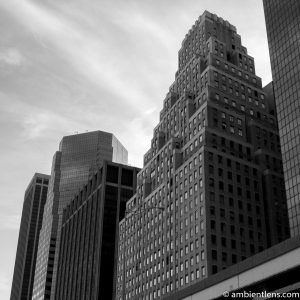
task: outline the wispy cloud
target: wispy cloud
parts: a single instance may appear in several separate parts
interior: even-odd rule
[[[29,114],[24,116],[22,124],[23,129],[22,134],[24,138],[29,139],[35,139],[41,137],[41,136],[46,134],[50,129],[53,130],[56,126],[59,128],[64,128],[69,127],[65,124],[69,122],[58,115],[48,112],[38,112],[40,113]]]
[[[0,92],[0,97],[2,105],[0,112],[0,116],[3,122],[0,132],[4,135],[2,136],[13,133],[17,126],[18,127],[17,131],[18,135],[14,137],[16,141],[37,139],[44,135],[49,137],[51,131],[63,128],[71,128],[74,124],[72,120],[68,120],[59,115],[59,113],[55,113],[26,102],[14,98],[13,96]],[[8,129],[10,125],[11,129]],[[6,124],[9,123],[9,126]]]
[[[116,44],[116,40],[108,32],[104,35],[99,35],[97,31],[91,31],[87,28],[69,16],[56,14],[52,10],[29,1],[20,1],[13,0],[4,6],[13,14],[38,37],[55,47],[59,53],[59,55],[64,57],[75,69],[89,80],[101,86],[106,89],[110,89],[118,97],[138,111],[142,111],[148,108],[149,104],[147,95],[136,84],[135,80],[123,73],[126,67],[133,68],[137,67],[128,63],[120,45]],[[157,37],[158,40],[166,42],[166,37],[156,24],[149,22],[141,16],[134,17],[124,26],[132,30],[140,28],[144,28],[146,34],[150,34]],[[95,24],[109,26],[109,24],[98,23]],[[136,106],[137,102],[140,105]]]
[[[243,39],[245,46],[253,45],[248,53],[261,60],[255,66],[267,71],[269,62],[260,39],[255,39],[265,31],[260,0],[246,1],[242,6],[238,0],[228,0],[224,6],[224,0],[196,0],[182,1],[166,0],[162,1],[120,0],[83,1],[51,0],[0,0],[0,33],[1,37],[0,60],[0,148],[3,159],[0,163],[1,170],[5,170],[0,177],[0,185],[3,189],[0,210],[0,228],[4,228],[1,233],[7,241],[0,249],[0,269],[12,274],[19,222],[23,199],[26,186],[35,171],[49,173],[52,156],[62,136],[88,130],[101,130],[113,132],[128,149],[130,164],[141,166],[143,154],[149,149],[153,128],[158,124],[159,112],[165,95],[174,78],[177,65],[177,52],[186,33],[199,15],[206,9],[216,13],[235,24]],[[0,273],[0,285],[6,286],[8,281]],[[9,299],[8,291],[0,294],[0,299]],[[255,28],[252,41],[248,38]],[[267,64],[262,61],[267,58]]]
[[[13,48],[9,48],[7,49],[0,49],[0,63],[3,63],[14,66],[18,66],[21,65],[21,64],[24,59],[18,49]]]
[[[170,73],[170,62],[176,66],[175,39],[168,28],[163,26],[147,15],[147,11],[140,11],[136,8],[125,5],[120,9],[115,9],[113,4],[109,7],[92,4],[87,8],[76,5],[71,6],[65,4],[48,6],[26,0],[21,3],[13,0],[4,5],[11,15],[15,16],[16,20],[22,23],[46,49],[57,51],[57,57],[68,62],[76,72],[84,77],[85,85],[87,81],[97,87],[99,96],[93,95],[94,100],[90,98],[70,106],[62,100],[58,112],[33,108],[32,113],[27,109],[22,109],[21,125],[23,137],[30,139],[36,139],[43,135],[48,129],[52,130],[57,127],[62,128],[71,133],[77,130],[87,129],[101,129],[115,132],[120,139],[127,140],[129,135],[137,137],[139,147],[129,147],[133,163],[141,162],[143,152],[150,144],[149,138],[158,116],[158,108],[156,104],[160,103],[168,89],[168,83],[164,83],[165,77],[163,70]],[[63,116],[62,113],[68,106],[73,115]],[[114,123],[117,118],[125,124],[120,128]],[[88,108],[93,100],[96,104],[96,98],[99,102],[92,110]],[[82,117],[81,105],[85,110],[85,118]],[[44,99],[43,104],[48,95],[41,95]],[[125,113],[131,117],[125,120]],[[173,59],[164,59],[173,55]],[[74,95],[74,100],[78,99],[78,95]],[[86,18],[87,14],[94,17]],[[98,12],[95,16],[93,10]],[[52,99],[55,103],[59,101]]]

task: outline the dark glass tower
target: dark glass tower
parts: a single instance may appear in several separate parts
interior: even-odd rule
[[[42,223],[43,214],[47,193],[50,176],[48,175],[36,173],[33,177],[29,185],[26,190],[25,194],[23,207],[20,228],[15,264],[12,285],[11,295],[10,300],[31,300],[36,262],[39,236]]]
[[[108,160],[120,163],[127,163],[127,151],[117,139],[112,134],[100,131],[91,132],[64,137],[60,144],[59,151],[56,152],[53,159],[50,184],[44,211],[43,222],[39,241],[37,261],[35,273],[33,293],[32,299],[54,299],[57,268],[60,243],[60,234],[63,210],[69,203],[82,185],[87,182],[89,175],[99,167],[103,160]]]
[[[116,277],[117,245],[118,239],[119,221],[124,217],[126,201],[131,198],[136,189],[136,180],[139,169],[123,165],[105,161],[98,171],[93,174],[64,210],[61,235],[61,245],[59,259],[55,299],[65,300],[82,299],[114,299]]]
[[[159,299],[215,273],[287,238],[289,234],[279,140],[271,84],[263,89],[260,78],[255,75],[254,60],[247,52],[234,26],[213,14],[205,12],[196,22],[186,36],[179,51],[179,66],[175,78],[164,101],[159,123],[155,128],[150,150],[144,155],[144,168],[138,173],[137,193],[127,204],[130,215],[120,223],[120,238],[117,291],[117,299]]]
[[[299,35],[300,29],[300,0],[263,0],[269,48],[276,103],[279,132],[282,153],[286,192],[287,196],[290,227],[291,235],[295,236],[300,234],[300,39]]]

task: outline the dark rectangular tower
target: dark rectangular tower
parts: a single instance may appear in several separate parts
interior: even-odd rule
[[[295,236],[300,234],[300,34],[300,0],[263,0],[268,41],[275,95],[280,140],[282,153],[286,192],[288,204],[288,210],[291,235]]]
[[[57,268],[60,242],[60,234],[63,210],[69,203],[82,185],[87,182],[89,175],[93,173],[101,164],[105,160],[121,163],[127,163],[127,151],[117,139],[110,133],[99,131],[85,133],[63,137],[58,151],[56,152],[53,159],[50,184],[44,211],[43,222],[39,241],[38,252],[33,291],[33,300],[37,300],[54,299]]]
[[[263,88],[259,77],[255,75],[254,59],[247,52],[235,27],[217,16],[206,11],[196,22],[186,36],[179,51],[179,66],[175,78],[164,101],[159,123],[155,128],[150,150],[144,155],[144,168],[138,173],[137,193],[128,203],[133,213],[120,223],[120,252],[118,270],[118,292],[117,299],[160,299],[222,270],[289,237],[288,221],[277,124],[271,85]],[[154,208],[157,207],[164,207],[163,211]]]
[[[44,207],[46,200],[49,180],[50,176],[48,175],[36,173],[33,177],[29,185],[26,190],[24,200],[21,220],[19,236],[14,270],[11,294],[10,300],[31,300],[36,262],[37,253],[39,236],[42,222]]]
[[[124,217],[126,201],[131,198],[136,189],[136,180],[139,169],[127,166],[105,161],[98,171],[91,176],[88,181],[75,196],[68,206],[64,209],[61,236],[61,241],[55,299],[65,300],[82,299],[114,299],[115,289],[115,283],[117,262],[118,238],[119,221]]]

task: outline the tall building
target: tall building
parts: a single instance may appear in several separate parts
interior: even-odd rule
[[[43,213],[44,207],[46,200],[47,193],[50,176],[45,174],[35,173],[25,192],[20,228],[15,264],[10,299],[13,300],[31,300],[33,285],[38,245],[39,235],[42,223]]]
[[[32,299],[54,299],[57,268],[60,243],[60,235],[63,209],[66,207],[82,185],[87,181],[90,173],[96,170],[103,160],[108,160],[120,163],[127,163],[127,151],[121,144],[112,134],[100,131],[91,132],[64,137],[60,144],[59,151],[56,152],[53,159],[50,184],[44,211],[43,221],[40,235],[37,260],[34,282],[33,295]]]
[[[132,197],[136,189],[136,180],[139,169],[123,165],[105,161],[98,171],[93,174],[64,210],[61,235],[61,241],[55,299],[65,300],[82,299],[114,299],[115,292],[117,251],[119,221],[124,217],[126,201]]]
[[[288,205],[288,209],[290,226],[292,236],[300,235],[300,39],[299,35],[300,29],[300,2],[297,0],[263,0],[269,48],[276,103],[279,132],[283,161],[283,165]]]
[[[128,215],[120,224],[120,232],[117,292],[117,299],[157,299],[197,282],[230,266],[287,238],[289,233],[279,140],[271,84],[263,89],[260,78],[255,75],[254,59],[249,55],[234,27],[222,19],[206,11],[196,22],[186,36],[179,51],[179,66],[175,78],[164,101],[159,123],[155,128],[150,150],[144,155],[144,166],[138,175],[136,195],[127,202]]]

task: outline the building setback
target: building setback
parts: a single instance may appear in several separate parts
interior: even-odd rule
[[[37,251],[40,229],[41,229],[44,206],[45,204],[50,176],[45,174],[35,173],[30,183],[25,192],[20,228],[15,264],[10,299],[13,300],[31,300],[35,268],[36,263]]]
[[[32,300],[54,299],[57,268],[60,243],[60,234],[63,210],[69,203],[82,185],[87,182],[89,175],[95,171],[101,164],[103,160],[110,160],[120,163],[127,163],[127,151],[117,139],[110,133],[99,131],[95,131],[76,135],[65,136],[60,143],[59,151],[56,152],[53,159],[50,184],[44,211],[43,221],[41,231],[39,242]]]
[[[300,1],[296,0],[263,0],[267,33],[275,95],[279,132],[283,161],[283,165],[288,206],[288,210],[291,233],[291,236],[300,235],[300,66],[300,40],[299,36],[300,26]]]
[[[255,75],[254,59],[248,55],[234,26],[213,14],[206,11],[196,22],[186,36],[179,51],[179,67],[165,100],[159,123],[155,128],[150,150],[144,155],[144,168],[138,173],[137,193],[128,203],[128,217],[120,223],[120,233],[117,292],[117,299],[157,299],[197,282],[230,266],[287,238],[289,233],[279,140],[271,84],[263,89],[260,78]],[[157,208],[164,207],[164,211]]]
[[[64,210],[61,234],[61,239],[56,291],[55,299],[65,300],[70,299],[114,299],[117,261],[119,221],[124,217],[126,201],[131,198],[136,189],[136,180],[139,169],[123,165],[105,161],[98,171],[94,174],[70,203]]]

